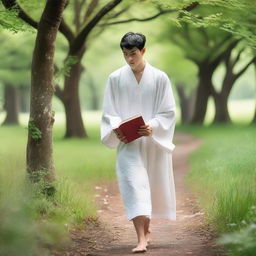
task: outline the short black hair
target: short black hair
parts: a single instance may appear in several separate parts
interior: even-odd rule
[[[121,49],[125,48],[130,50],[131,49],[135,47],[136,47],[140,50],[142,50],[143,49],[145,45],[146,39],[145,35],[144,35],[140,33],[127,32],[122,38],[120,44]]]

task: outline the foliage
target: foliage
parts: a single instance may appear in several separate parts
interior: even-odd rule
[[[42,138],[42,133],[38,127],[36,127],[36,126],[33,119],[31,118],[28,124],[28,128],[29,134],[30,135],[32,139],[37,140]]]
[[[189,24],[183,23],[181,27],[169,26],[168,31],[169,36],[168,37],[169,40],[181,48],[185,56],[196,64],[207,60],[210,62],[214,61],[221,54],[226,51],[227,47],[235,40],[226,32],[222,31],[215,28],[196,28]]]
[[[31,1],[23,0],[17,0],[17,1],[25,12],[29,14],[29,16],[33,18],[34,20],[39,21],[41,15],[46,4],[47,0],[29,0]],[[33,30],[36,32],[34,29]]]
[[[191,23],[199,27],[206,27],[213,26],[219,28],[223,30],[231,33],[235,36],[239,38],[243,38],[254,48],[256,48],[256,29],[255,25],[256,15],[256,4],[254,0],[232,0],[228,1],[222,0],[200,0],[199,2],[203,7],[207,9],[209,15],[202,15],[196,8],[194,12],[187,12],[185,11],[181,12],[181,20]]]
[[[72,66],[78,62],[78,58],[75,56],[68,56],[64,62],[64,66],[57,71],[55,75],[55,79],[57,79],[61,77],[62,76],[70,76],[70,70]]]
[[[189,6],[190,5],[194,2],[196,1],[190,0],[171,0],[173,1],[167,0],[162,0],[160,1],[156,0],[152,0],[150,1],[156,5],[161,6],[163,8],[170,8],[170,7],[175,10],[181,10],[185,7]]]
[[[232,233],[229,233],[221,236],[218,240],[220,244],[227,246],[229,255],[234,256],[253,256],[255,255],[256,247],[256,206],[252,206],[248,214],[247,221],[242,220],[241,225],[241,229]]]
[[[23,32],[14,35],[7,31],[2,31],[0,34],[0,39],[1,45],[4,50],[0,51],[0,81],[3,83],[13,85],[11,86],[28,85],[30,82],[30,72],[34,38],[31,34]]]
[[[34,30],[28,25],[18,17],[18,12],[16,8],[11,8],[13,9],[6,10],[1,1],[0,4],[0,28],[6,29],[12,32],[13,33],[17,33],[21,31],[25,31],[34,32]]]
[[[45,168],[42,168],[42,169],[34,171],[31,172],[27,174],[27,179],[32,182],[31,186],[35,186],[37,187],[36,192],[34,196],[37,197],[41,195],[39,194],[42,194],[46,196],[54,196],[56,190],[54,182],[49,182],[48,180],[49,170]]]

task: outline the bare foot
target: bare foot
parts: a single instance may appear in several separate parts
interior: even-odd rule
[[[132,251],[134,253],[143,253],[147,251],[146,245],[147,247],[147,241],[143,241],[145,242],[141,242],[136,246],[138,247],[133,248]]]

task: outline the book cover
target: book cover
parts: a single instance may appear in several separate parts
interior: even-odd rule
[[[122,134],[125,136],[128,142],[128,143],[142,136],[138,134],[138,128],[139,130],[140,126],[145,125],[145,123],[142,117],[143,116],[136,115],[138,116],[134,116],[128,119],[123,121],[118,127],[114,129],[117,133]]]

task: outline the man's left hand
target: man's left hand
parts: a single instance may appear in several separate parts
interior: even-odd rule
[[[148,125],[143,125],[142,127],[141,125],[138,131],[138,134],[144,136],[151,136],[152,134],[152,128]]]

